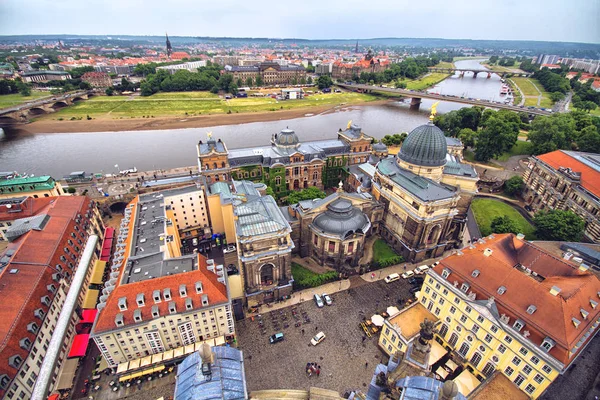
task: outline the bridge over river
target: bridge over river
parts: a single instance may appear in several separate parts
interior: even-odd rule
[[[64,107],[74,104],[75,101],[86,100],[91,96],[95,95],[94,90],[84,90],[56,96],[48,97],[6,108],[0,110],[0,126],[9,126],[28,122],[33,117],[37,115],[52,113]]]
[[[473,74],[473,78],[477,78],[478,74],[487,74],[487,77],[490,78],[492,74],[496,74],[502,77],[509,76],[531,77],[532,73],[522,72],[498,71],[494,71],[487,69],[471,69],[467,68],[463,69],[459,68],[430,67],[427,69],[431,72],[436,72],[443,73],[454,74],[459,71],[460,77],[464,77],[466,72],[470,72]]]
[[[379,92],[398,94],[411,99],[411,108],[418,109],[423,98],[460,103],[498,109],[504,109],[519,112],[525,112],[532,115],[550,115],[552,112],[534,108],[522,108],[518,106],[511,105],[479,99],[474,99],[466,98],[450,95],[445,95],[402,89],[381,87],[362,84],[337,84],[337,86],[353,91],[359,91],[364,93]]]

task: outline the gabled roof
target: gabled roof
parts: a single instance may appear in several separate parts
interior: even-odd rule
[[[470,286],[469,291],[473,291],[479,300],[494,297],[499,313],[509,316],[512,322],[519,318],[525,322],[525,329],[530,332],[529,340],[539,346],[546,336],[558,343],[549,353],[567,366],[572,360],[568,353],[586,334],[588,330],[600,316],[600,307],[592,307],[590,300],[599,302],[600,280],[592,273],[584,272],[528,242],[518,239],[512,234],[499,234],[482,242],[461,250],[462,254],[457,254],[444,258],[433,270],[441,276],[444,269],[448,268],[451,272],[448,278],[449,282],[457,282],[459,286],[466,281]],[[529,305],[534,305],[537,309],[531,314],[527,312]],[[555,295],[550,292],[553,287],[558,287],[561,291]],[[581,323],[577,328],[573,323],[571,318],[577,318]],[[499,294],[497,289],[502,286],[507,289],[503,294]],[[588,314],[585,319],[580,312],[583,308]],[[472,274],[476,268],[480,272],[476,278]]]

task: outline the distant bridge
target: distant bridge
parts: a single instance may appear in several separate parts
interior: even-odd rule
[[[496,74],[502,77],[509,76],[507,75],[513,76],[528,77],[532,75],[532,73],[522,72],[498,71],[494,71],[486,69],[463,69],[455,68],[433,67],[429,67],[429,72],[438,72],[443,73],[454,74],[459,71],[460,77],[464,77],[466,72],[470,72],[473,74],[473,78],[476,78],[480,74],[487,74],[487,78],[490,78],[492,74]]]
[[[411,108],[418,109],[423,98],[452,102],[467,104],[498,109],[504,109],[519,112],[524,112],[533,115],[547,115],[552,114],[548,111],[534,108],[522,108],[517,106],[477,99],[472,99],[449,95],[443,95],[431,93],[401,89],[381,87],[361,84],[338,84],[336,85],[352,91],[359,91],[364,93],[377,92],[382,92],[399,94],[405,97],[412,98],[411,104]]]
[[[41,99],[25,103],[8,108],[0,109],[0,126],[7,126],[26,123],[33,117],[37,115],[52,113],[64,107],[74,104],[75,101],[86,100],[91,96],[95,95],[94,90],[85,90]]]

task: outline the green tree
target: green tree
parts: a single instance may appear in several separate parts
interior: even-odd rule
[[[313,186],[299,191],[295,191],[290,194],[287,199],[288,204],[293,204],[297,203],[302,200],[310,200],[322,198],[325,198],[326,196],[325,192],[322,191],[316,187]]]
[[[90,66],[85,66],[81,67],[77,67],[70,70],[69,72],[72,78],[75,79],[81,78],[81,76],[87,72],[94,72],[94,67]]]
[[[76,193],[76,188],[72,187],[68,187],[67,190],[68,193],[71,194],[72,194]]]
[[[322,89],[331,87],[333,84],[332,78],[326,75],[323,75],[318,78],[317,83],[319,89]]]
[[[557,102],[561,100],[564,96],[564,94],[560,92],[553,92],[551,93],[550,94],[550,98],[553,102]]]
[[[560,149],[565,149],[570,148],[570,145],[574,138],[576,127],[574,118],[568,114],[553,114],[552,116],[546,117],[537,117],[532,121],[530,130],[528,136],[528,140],[531,141],[534,154],[542,154]]]
[[[108,96],[112,96],[114,94],[114,90],[113,87],[108,87],[107,89],[106,87],[105,94]]]
[[[265,192],[266,194],[267,195],[275,197],[275,194],[273,189],[269,186],[268,186]]]
[[[255,80],[255,85],[259,87],[263,85],[263,80],[261,76],[259,75],[258,75]]]
[[[582,101],[581,104],[580,108],[588,112],[589,112],[596,109],[597,108],[597,104],[591,101]]]
[[[23,96],[30,96],[31,94],[31,88],[28,84],[19,81],[17,82],[17,86],[19,93]]]
[[[248,77],[246,80],[246,86],[251,87],[253,86],[253,81],[252,77]]]
[[[598,133],[598,129],[593,125],[586,127],[582,129],[579,136],[577,140],[577,144],[580,151],[596,153],[600,153],[600,133]]]
[[[505,152],[509,151],[517,141],[520,124],[520,120],[517,114],[511,113],[499,112],[493,114],[487,119],[483,128],[478,134],[475,146],[475,158],[480,161],[487,161],[500,155]]]
[[[291,81],[291,85],[297,85],[298,83],[298,81],[296,77],[293,77]]]
[[[300,84],[303,85],[305,85],[307,82],[306,78],[303,76],[300,80]]]
[[[309,76],[307,79],[307,84],[312,84],[313,82],[313,78]]]
[[[489,62],[490,64],[494,64],[498,62],[499,58],[498,56],[494,55],[489,58]]]
[[[474,147],[477,136],[477,132],[469,128],[464,128],[459,131],[458,137],[461,141],[465,147]]]
[[[536,214],[534,218],[534,222],[536,230],[536,235],[540,240],[563,241],[581,241],[585,227],[585,221],[576,214],[571,211],[557,210],[551,210],[549,211],[541,211]]]
[[[514,221],[510,217],[506,216],[498,216],[492,220],[491,225],[491,229],[493,233],[516,233],[514,234],[520,233],[518,227]]]
[[[508,194],[512,195],[516,194],[520,194],[520,193],[524,186],[523,178],[519,175],[517,175],[512,177],[505,181],[504,186],[504,191]]]
[[[237,85],[237,87],[241,87],[243,86],[243,82],[241,78],[238,78],[236,83]]]
[[[79,85],[79,89],[84,90],[88,90],[92,89],[92,85],[90,83],[82,81]]]
[[[396,80],[398,81],[395,81],[394,85],[396,88],[405,89],[407,86],[406,82],[405,82],[401,80]]]

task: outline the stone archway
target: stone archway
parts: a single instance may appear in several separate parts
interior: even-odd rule
[[[275,267],[272,263],[268,263],[262,265],[259,270],[260,282],[261,285],[269,286],[269,285],[273,284],[274,281]]]
[[[426,243],[427,244],[432,244],[437,243],[441,234],[441,227],[439,224],[435,224],[430,230],[427,236]]]
[[[293,183],[293,188],[294,190],[298,190],[300,187],[300,183],[298,179],[295,179]]]

